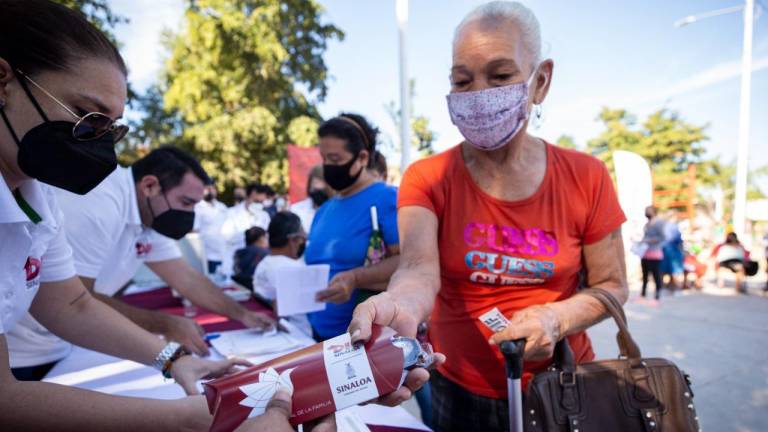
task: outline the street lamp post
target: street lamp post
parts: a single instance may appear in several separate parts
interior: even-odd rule
[[[740,95],[737,158],[736,183],[734,202],[733,221],[734,231],[740,236],[745,235],[746,225],[746,209],[749,163],[749,144],[751,89],[752,46],[755,4],[753,0],[745,0],[745,5],[721,9],[694,16],[689,16],[675,22],[675,27],[681,27],[704,19],[731,13],[743,10],[743,20],[744,24]]]
[[[410,163],[411,132],[410,115],[410,101],[409,82],[407,70],[406,41],[406,33],[408,21],[408,0],[396,0],[396,13],[398,22],[399,36],[399,64],[400,86],[400,129],[401,151],[401,174],[403,174]]]

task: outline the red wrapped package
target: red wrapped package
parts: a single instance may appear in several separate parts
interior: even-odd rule
[[[232,431],[248,418],[262,414],[274,394],[281,385],[293,389],[291,424],[298,425],[351,406],[366,402],[392,392],[402,384],[407,369],[414,366],[428,366],[431,361],[431,347],[423,351],[415,340],[397,337],[392,329],[374,325],[371,338],[364,344],[353,345],[348,333],[247,369],[235,374],[205,383],[204,388],[210,411],[214,416],[211,432]]]

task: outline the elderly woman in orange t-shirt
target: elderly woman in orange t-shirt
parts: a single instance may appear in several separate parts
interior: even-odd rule
[[[404,176],[399,193],[398,212],[402,259],[386,291],[357,306],[350,329],[355,340],[367,339],[372,323],[391,326],[402,334],[414,336],[419,322],[430,319],[429,337],[436,350],[447,356],[432,379],[434,430],[507,430],[506,384],[503,358],[495,346],[506,340],[526,338],[524,382],[550,364],[555,344],[566,336],[578,362],[591,361],[594,356],[585,330],[607,314],[600,302],[578,292],[581,285],[606,289],[624,303],[628,294],[624,264],[624,251],[620,227],[625,220],[605,165],[586,153],[559,148],[527,133],[528,119],[548,95],[553,75],[553,60],[542,60],[539,24],[532,12],[517,2],[493,2],[478,7],[463,20],[454,33],[451,91],[447,98],[451,118],[466,140],[450,150],[413,164]],[[477,318],[496,307],[512,323],[495,335]]]

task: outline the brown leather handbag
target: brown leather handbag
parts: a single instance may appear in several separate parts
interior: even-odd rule
[[[524,429],[529,432],[552,431],[573,432],[666,432],[699,431],[699,424],[694,405],[689,377],[670,361],[662,358],[642,358],[640,350],[628,331],[623,308],[613,295],[604,290],[593,288],[580,292],[593,296],[602,302],[619,327],[617,338],[621,356],[617,359],[597,361],[576,365],[573,354],[565,338],[556,345],[554,363],[549,369],[536,375],[530,383],[525,402]]]

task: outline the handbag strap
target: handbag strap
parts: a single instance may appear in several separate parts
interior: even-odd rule
[[[629,359],[633,367],[639,366],[641,359],[641,351],[629,332],[623,307],[613,294],[602,288],[590,288],[580,292],[580,294],[588,295],[599,300],[613,318],[619,328],[617,335],[617,340],[621,355]]]

